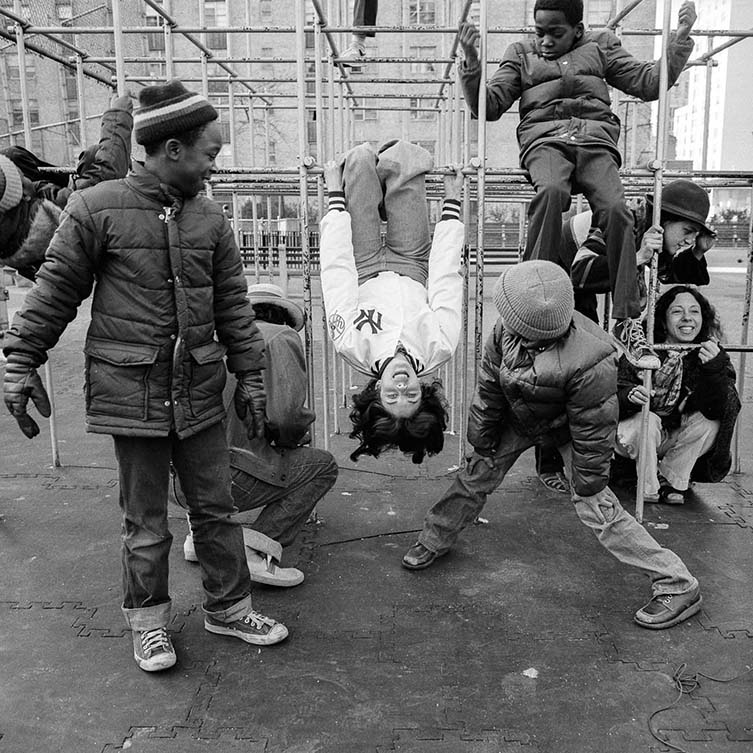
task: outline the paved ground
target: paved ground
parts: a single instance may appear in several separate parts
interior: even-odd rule
[[[350,463],[348,438],[333,436],[332,447],[342,466],[339,480],[286,558],[306,572],[305,584],[286,592],[258,586],[254,606],[286,622],[292,634],[282,645],[259,650],[203,631],[198,567],[181,559],[186,522],[177,510],[170,513],[175,544],[170,563],[175,612],[171,627],[180,659],[174,670],[152,676],[139,670],[131,658],[131,639],[121,620],[116,470],[110,439],[83,433],[81,349],[86,309],[62,339],[53,357],[62,467],[51,467],[49,429],[34,441],[25,440],[8,415],[0,419],[0,573],[0,752],[269,753],[629,753],[676,750],[698,753],[749,753],[753,748],[753,596],[753,467],[748,449],[753,439],[747,394],[742,439],[742,472],[715,486],[697,486],[685,508],[648,507],[645,524],[660,541],[679,552],[702,582],[705,603],[699,616],[669,631],[649,632],[632,623],[632,612],[649,597],[647,578],[613,561],[579,523],[566,498],[546,492],[533,475],[531,454],[525,456],[484,510],[484,521],[463,533],[458,549],[425,572],[409,573],[398,564],[432,502],[443,490],[459,453],[458,437],[449,436],[445,454],[418,468],[400,456]],[[728,321],[739,320],[745,277],[724,271],[715,275],[714,293]],[[21,303],[25,290],[11,288],[11,312]],[[681,695],[672,676],[679,671],[689,692]],[[719,256],[722,265],[740,267],[736,259]],[[729,340],[739,336],[739,325],[730,325]],[[650,725],[668,746],[651,737]],[[628,490],[620,496],[633,509]]]

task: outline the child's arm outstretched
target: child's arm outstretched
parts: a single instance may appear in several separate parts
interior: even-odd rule
[[[623,48],[618,38],[613,34],[609,33],[607,45],[604,51],[607,57],[607,65],[605,77],[608,84],[626,93],[648,101],[658,99],[661,60],[655,61],[639,61]],[[689,36],[696,19],[695,4],[690,0],[685,0],[679,11],[677,29],[670,37],[667,54],[668,62],[668,87],[674,85],[688,60],[695,44]]]
[[[498,120],[512,105],[520,97],[522,90],[519,58],[512,45],[506,51],[498,69],[487,82],[486,91],[486,121]],[[478,117],[478,104],[481,70],[477,47],[480,36],[475,26],[467,21],[460,26],[459,43],[463,51],[465,60],[460,69],[460,76],[465,99],[474,116]]]

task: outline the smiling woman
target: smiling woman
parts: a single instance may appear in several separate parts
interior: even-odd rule
[[[661,366],[654,374],[653,389],[649,395],[638,373],[623,356],[620,362],[618,393],[620,413],[616,444],[616,454],[635,460],[639,458],[641,445],[642,407],[650,403],[644,496],[646,502],[684,503],[691,480],[720,481],[730,469],[730,439],[740,405],[735,385],[735,372],[728,355],[719,344],[722,333],[715,309],[698,290],[690,286],[676,286],[665,292],[657,302],[654,333],[656,342],[671,345],[699,345],[694,349],[664,350],[660,352]]]

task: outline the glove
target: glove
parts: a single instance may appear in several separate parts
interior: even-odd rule
[[[9,411],[15,418],[21,430],[27,438],[32,438],[39,434],[39,427],[33,418],[27,414],[26,407],[30,396],[40,414],[46,418],[51,415],[51,407],[49,398],[31,359],[27,356],[17,353],[11,353],[6,364],[3,389],[5,403]]]
[[[262,371],[250,371],[236,374],[237,384],[234,399],[236,413],[241,420],[247,423],[247,431],[249,439],[257,438],[262,440],[265,435],[265,418],[266,398]]]

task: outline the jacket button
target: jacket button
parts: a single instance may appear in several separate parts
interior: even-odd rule
[[[172,278],[168,278],[167,281],[170,284],[174,283],[173,282]]]
[[[170,337],[171,340],[175,340],[177,336],[175,335],[177,334],[171,334]]]
[[[163,402],[165,407],[169,407],[171,405],[171,401],[167,400]]]

